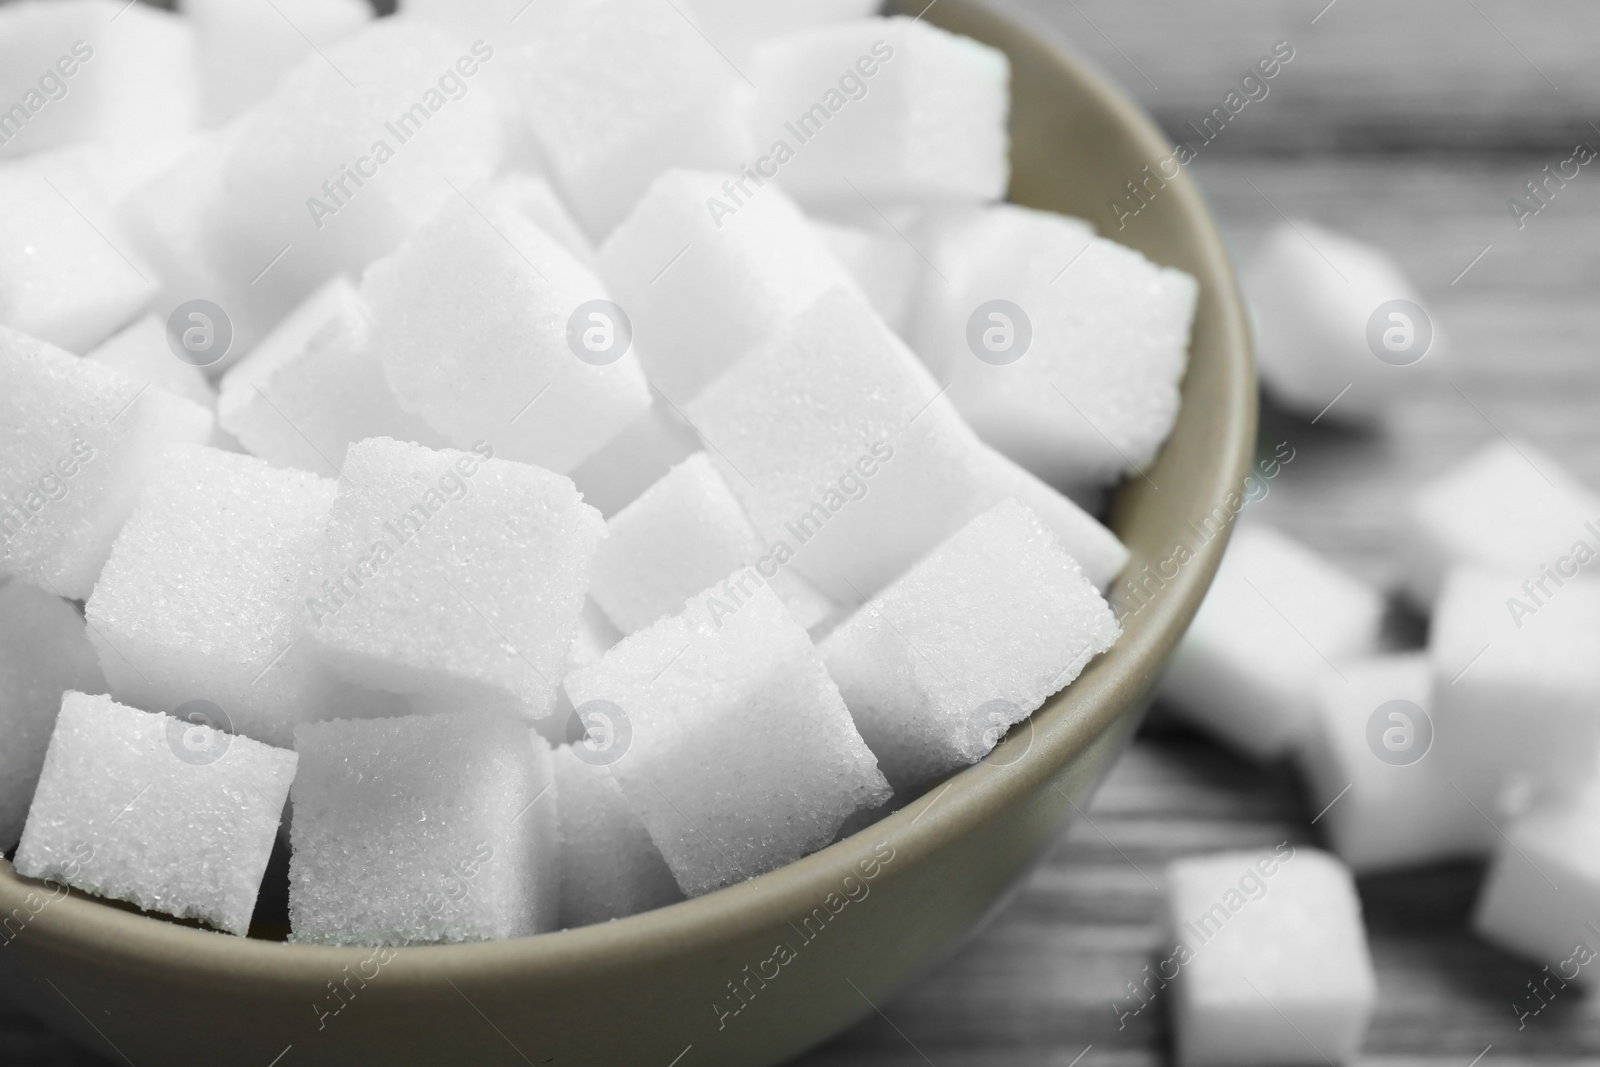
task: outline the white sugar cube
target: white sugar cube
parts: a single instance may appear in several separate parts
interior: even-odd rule
[[[1583,576],[1530,595],[1521,574],[1464,567],[1449,574],[1436,604],[1430,631],[1439,752],[1450,778],[1489,820],[1516,813],[1532,799],[1577,788],[1592,775],[1600,746],[1600,587],[1600,582]]]
[[[596,268],[597,251],[593,242],[573,218],[565,204],[545,176],[518,171],[504,175],[495,184],[495,194],[524,215],[544,232],[553,237],[584,265],[592,270]]]
[[[1399,540],[1404,566],[1400,569],[1407,591],[1422,606],[1432,605],[1446,571],[1457,565],[1479,565],[1506,570],[1531,580],[1544,590],[1531,595],[1542,597],[1600,556],[1600,497],[1570,475],[1553,457],[1523,440],[1493,442],[1420,488],[1407,504],[1405,533]]]
[[[1150,464],[1175,423],[1198,287],[1191,275],[1152,263],[1137,251],[1098,237],[1080,220],[1004,204],[939,215],[923,229],[924,250],[937,272],[925,272],[909,338],[979,436],[1050,484],[1065,487],[1108,482]]]
[[[553,710],[566,656],[576,634],[593,555],[606,530],[599,514],[582,502],[569,479],[536,467],[494,458],[494,449],[482,442],[470,454],[377,438],[351,444],[323,540],[306,589],[303,630],[328,665],[357,684],[411,696],[418,709],[441,710],[479,705],[545,718]]]
[[[567,660],[568,669],[595,662],[624,636],[591,598],[586,598],[580,617],[578,630],[568,651]]]
[[[125,707],[104,696],[65,693],[14,865],[25,877],[50,878],[93,893],[131,902],[147,910],[203,920],[224,931],[243,936],[247,930],[297,763],[296,753],[225,733],[200,722]]]
[[[565,473],[641,416],[650,404],[649,390],[632,347],[626,308],[620,315],[598,280],[555,240],[503,200],[489,195],[477,204],[457,197],[392,255],[369,268],[362,286],[374,318],[372,345],[403,408],[417,413],[458,448],[488,437],[502,456]]]
[[[1236,528],[1215,579],[1169,666],[1159,691],[1176,712],[1248,756],[1267,761],[1293,748],[1306,733],[1315,679],[1330,672],[1337,677],[1341,660],[1377,652],[1385,605],[1381,594],[1277,530],[1244,524]]]
[[[658,174],[674,166],[732,170],[754,155],[746,126],[747,84],[675,6],[648,0],[583,0],[577,3],[537,5],[518,17],[524,37],[516,71],[518,111],[567,203],[591,235],[598,239],[610,231]]]
[[[689,401],[709,382],[833,286],[856,284],[787,195],[744,174],[673,170],[659,176],[601,246],[601,274],[633,320],[645,365],[652,381],[679,405]]]
[[[875,14],[881,5],[879,0],[813,0],[802,4],[740,0],[694,0],[684,5],[698,27],[728,60],[742,68],[757,44],[805,28],[841,21],[863,19]]]
[[[84,360],[30,337],[0,326],[0,471],[0,572],[20,575],[59,595],[76,599],[87,598],[115,537],[144,482],[158,469],[160,450],[169,443],[205,441],[212,432],[212,416],[206,409],[151,386],[141,385],[96,361]]]
[[[765,556],[767,550],[730,488],[704,452],[690,456],[608,521],[608,536],[596,555],[589,594],[623,633],[631,633],[682,609],[688,599]],[[808,628],[833,613],[833,605],[792,572],[773,566],[770,574],[761,573],[803,627]]]
[[[1423,865],[1443,859],[1481,854],[1493,833],[1492,828],[1453,786],[1435,745],[1431,669],[1426,654],[1412,653],[1347,661],[1339,667],[1344,677],[1324,674],[1316,687],[1309,728],[1296,758],[1304,771],[1309,806],[1340,858],[1359,873]]]
[[[784,331],[729,369],[685,409],[688,418],[704,436],[707,449],[779,565],[789,564],[836,603],[857,603],[876,592],[969,519],[1008,497],[1018,497],[1054,531],[1097,588],[1105,588],[1126,561],[1126,551],[1113,535],[1080,508],[978,440],[922,366],[854,292],[833,289],[794,320]]]
[[[1302,219],[1276,226],[1246,265],[1244,277],[1256,328],[1258,361],[1262,379],[1275,397],[1290,408],[1308,416],[1324,415],[1331,421],[1361,422],[1374,418],[1423,376],[1433,374],[1446,347],[1440,325],[1392,257],[1377,247]]]
[[[295,64],[348,35],[373,17],[372,8],[361,0],[272,0],[271,4],[226,0],[181,0],[180,8],[198,30],[199,62],[203,87],[203,118],[213,125],[227,121],[265,97]]]
[[[1007,499],[967,523],[838,627],[819,648],[862,735],[896,790],[910,788],[982,758],[1009,728],[1074,679],[1094,656],[1110,648],[1122,630],[1111,610],[1055,536],[1028,507]]]
[[[1376,999],[1376,983],[1363,929],[1360,903],[1349,871],[1333,857],[1313,849],[1282,844],[1272,851],[1223,853],[1177,861],[1169,868],[1168,919],[1177,945],[1174,1013],[1176,1062],[1183,1067],[1271,1067],[1352,1062],[1360,1050]]]
[[[316,557],[335,494],[335,481],[300,471],[274,468],[261,459],[201,446],[183,446],[167,451],[120,534],[86,608],[90,631],[113,695],[121,702],[169,714],[190,700],[205,699],[221,707],[237,732],[288,748],[295,722],[367,713],[349,702],[364,698],[334,684],[299,633],[304,609],[302,582]]]
[[[1558,985],[1551,988],[1548,975],[1539,984],[1552,994],[1574,978],[1591,987],[1595,984],[1593,968],[1584,969],[1600,955],[1600,932],[1594,918],[1600,914],[1600,798],[1591,787],[1573,798],[1532,812],[1512,823],[1496,841],[1494,858],[1478,898],[1472,924],[1479,935],[1510,952],[1546,964]],[[1541,1012],[1543,999],[1519,994],[1519,1004],[1513,1005],[1519,1016]]]
[[[86,353],[87,358],[95,360],[136,381],[149,383],[209,409],[216,409],[217,394],[200,368],[177,357],[168,342],[165,322],[153,313],[139,319]]]
[[[608,517],[619,511],[667,473],[670,468],[702,448],[694,431],[668,402],[658,399],[622,431],[572,470],[569,474],[587,502]]]
[[[104,692],[107,688],[94,650],[86,638],[84,620],[68,602],[22,581],[0,582],[0,710],[6,742],[0,746],[0,850],[8,850],[18,842],[65,691]]]
[[[918,250],[902,236],[831,222],[818,218],[811,221],[834,256],[845,268],[877,312],[891,328],[903,336],[907,334],[915,289],[925,267]]]
[[[7,4],[0,12],[0,103],[0,156],[21,155],[57,145],[86,141],[131,143],[174,136],[194,127],[199,102],[193,28],[187,21],[148,5],[132,6],[112,0],[56,0]]]
[[[436,26],[387,17],[368,24],[341,41],[303,59],[266,99],[240,117],[221,166],[221,193],[206,208],[205,247],[222,276],[245,282],[265,311],[283,315],[318,286],[338,273],[357,275],[366,264],[394,250],[404,237],[444,205],[459,201],[458,191],[490,177],[503,153],[497,100],[479,77],[484,65],[498,61],[492,43],[458,40]]]
[[[395,945],[511,938],[554,928],[559,882],[559,844],[553,817],[555,805],[549,749],[516,720],[485,714],[461,714],[305,724],[295,730],[300,769],[294,783],[290,888],[291,941],[330,944]]]
[[[555,749],[555,777],[561,825],[561,886],[560,927],[569,928],[625,917],[684,899],[682,893],[639,816],[633,810],[605,765],[580,759],[568,745]]]
[[[918,20],[901,17],[836,23],[771,39],[757,48],[749,76],[757,88],[752,130],[765,153],[755,166],[809,206],[865,201],[879,208],[907,203],[996,200],[1004,195],[1008,179],[1009,62],[1001,51]]]
[[[746,582],[742,599],[730,603],[711,591],[690,602],[686,609],[624,639],[598,662],[568,674],[563,686],[579,713],[593,700],[628,723],[627,744],[608,766],[686,894],[692,896],[772,870],[830,842],[847,816],[888,799],[890,790],[809,638],[768,587]]]
[[[338,304],[331,317],[299,346],[299,324],[314,317],[294,315],[224,376],[217,414],[224,429],[235,435],[250,452],[276,464],[333,476],[341,470],[348,444],[370,437],[385,436],[441,448],[445,442],[421,418],[402,410],[389,385],[381,362],[371,348],[369,313],[355,289],[339,277],[311,301],[329,300]]]
[[[110,215],[104,189],[80,160],[59,160],[48,166],[33,160],[0,163],[0,202],[7,206],[0,214],[0,323],[78,353],[85,352],[135,316],[157,291],[153,269],[138,260]]]

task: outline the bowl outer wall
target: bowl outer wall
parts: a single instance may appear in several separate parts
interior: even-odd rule
[[[18,998],[113,1059],[145,1065],[296,1064],[584,1063],[588,1064],[779,1064],[858,1020],[971,931],[1035,863],[1131,735],[1162,667],[1202,599],[1225,546],[1225,532],[1200,545],[1190,525],[1225,504],[1251,467],[1256,424],[1255,381],[1248,326],[1227,251],[1198,188],[1185,172],[1168,181],[1121,231],[1108,204],[1172,149],[1155,125],[1103,77],[1024,22],[982,0],[940,0],[924,18],[1007,51],[1013,71],[1012,200],[1089,219],[1103,233],[1196,276],[1200,290],[1182,406],[1172,437],[1146,475],[1128,480],[1115,497],[1111,523],[1133,554],[1112,599],[1131,609],[1127,582],[1183,544],[1194,556],[1127,620],[1122,641],[1016,729],[995,755],[850,838],[750,882],[626,920],[517,941],[401,949],[379,966],[370,951],[245,940],[154,919],[74,893],[38,909],[44,891],[0,861],[0,975]],[[793,959],[768,964],[782,942]]]

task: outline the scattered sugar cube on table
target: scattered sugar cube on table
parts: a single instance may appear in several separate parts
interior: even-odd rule
[[[712,589],[689,603],[685,609],[625,638],[597,662],[569,673],[563,687],[580,715],[591,701],[628,725],[625,744],[619,730],[606,753],[610,769],[685,893],[691,897],[772,870],[830,842],[849,815],[889,799],[890,789],[806,633],[767,586],[750,581],[735,601]]]
[[[1008,499],[971,520],[829,634],[819,648],[861,734],[896,790],[907,789],[982,758],[1005,732],[1078,675],[1091,658],[1109,648],[1122,631],[1111,610],[1052,532],[1024,505]]]
[[[241,937],[247,930],[297,763],[296,753],[210,728],[203,723],[127,707],[108,698],[68,691],[64,696],[14,863],[19,874],[52,879],[100,895],[128,901],[150,911],[201,920]]]
[[[1168,921],[1178,946],[1173,1008],[1176,1061],[1183,1067],[1271,1067],[1352,1062],[1358,1054],[1375,1005],[1376,983],[1365,937],[1360,904],[1349,871],[1333,857],[1308,847],[1283,844],[1274,849],[1220,853],[1175,861],[1168,870]]]
[[[16,574],[58,595],[74,599],[86,599],[143,484],[159,471],[161,450],[168,444],[207,441],[213,430],[212,414],[205,408],[129,378],[97,361],[81,359],[42,341],[0,326],[0,467],[0,573]]]
[[[289,903],[292,941],[328,944],[397,945],[511,938],[555,928],[560,872],[551,758],[548,747],[517,720],[483,712],[366,720],[339,720],[302,725],[295,730],[300,767],[294,781]]]
[[[1326,672],[1338,676],[1342,660],[1377,652],[1385,607],[1381,593],[1337,568],[1305,546],[1271,527],[1245,524],[1236,528],[1214,581],[1167,669],[1159,690],[1176,712],[1248,756],[1263,760],[1278,757],[1297,745],[1307,730],[1314,681]]]
[[[417,710],[436,711],[481,706],[543,719],[553,710],[565,660],[577,632],[593,556],[606,531],[598,512],[583,503],[569,479],[538,467],[494,458],[494,448],[482,443],[472,452],[436,450],[383,437],[351,444],[323,537],[304,589],[303,632],[324,661],[349,680],[370,688],[408,695]]]
[[[84,619],[68,602],[21,580],[0,581],[0,720],[6,743],[0,746],[0,850],[9,850],[19,839],[65,691],[103,693],[108,689],[94,650],[86,637]]]
[[[1349,660],[1340,665],[1342,676],[1326,674],[1317,679],[1308,728],[1296,756],[1303,773],[1310,809],[1341,859],[1359,873],[1423,866],[1441,860],[1483,854],[1495,831],[1452,785],[1441,757],[1434,749],[1436,724],[1433,714],[1433,671],[1426,652],[1413,652]]]
[[[956,407],[984,440],[1050,484],[1062,487],[1103,484],[1147,467],[1165,441],[1176,418],[1198,288],[1192,275],[1153,263],[1133,249],[1098,237],[1084,221],[1009,204],[935,213],[920,231],[933,270],[923,271],[909,339],[940,382],[948,382]]]

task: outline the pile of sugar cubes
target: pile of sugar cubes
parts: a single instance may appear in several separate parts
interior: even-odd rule
[[[1298,768],[1310,810],[1332,853],[1284,845],[1277,853],[1227,853],[1180,860],[1169,871],[1173,955],[1142,979],[1141,998],[1175,981],[1176,1052],[1187,1066],[1348,1062],[1356,1057],[1375,1004],[1375,984],[1352,875],[1391,872],[1452,860],[1486,860],[1472,927],[1485,941],[1546,966],[1545,981],[1594,983],[1585,967],[1600,955],[1600,581],[1586,568],[1600,557],[1600,496],[1527,441],[1499,437],[1407,495],[1394,563],[1402,610],[1428,618],[1426,648],[1406,648],[1393,635],[1386,595],[1245,512],[1207,597],[1161,684],[1166,708],[1252,761],[1290,760]],[[1448,353],[1395,263],[1379,249],[1304,221],[1279,226],[1245,268],[1257,322],[1263,384],[1282,408],[1309,419],[1371,426],[1397,394],[1425,383]],[[1239,487],[1243,501],[1259,499],[1293,449],[1287,441]]]
[[[235,935],[248,933],[269,859],[287,856],[287,936],[302,943],[400,945],[510,938],[623,917],[751,878],[826,846],[971,763],[1117,641],[1122,625],[1104,597],[1129,553],[1082,504],[1153,459],[1174,424],[1198,290],[1194,279],[1103,238],[1084,222],[1006,203],[1010,66],[1001,52],[911,18],[877,18],[872,0],[753,4],[738,0],[417,0],[378,20],[353,0],[180,0],[180,15],[115,0],[23,0],[0,7],[0,108],[0,177],[0,794],[0,836],[18,871]]]

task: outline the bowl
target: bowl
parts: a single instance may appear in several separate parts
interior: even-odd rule
[[[1224,547],[1230,497],[1250,467],[1255,433],[1255,386],[1247,323],[1223,241],[1196,185],[1184,173],[1146,187],[1147,205],[1120,228],[1111,204],[1171,150],[1154,124],[1103,77],[984,0],[941,0],[922,17],[1005,50],[1013,68],[1012,200],[1090,219],[1103,233],[1196,276],[1201,286],[1182,407],[1173,435],[1146,476],[1130,478],[1114,497],[1110,522],[1133,556],[1113,595],[1127,626],[1120,643],[1021,725],[983,762],[954,775],[888,817],[804,859],[740,885],[620,921],[520,940],[374,951],[241,939],[154,918],[74,893],[56,898],[0,861],[0,967],[18,999],[114,1060],[161,1065],[412,1065],[450,1063],[758,1065],[779,1063],[849,1026],[983,923],[1034,864],[1130,737],[1159,673],[1207,588]]]

